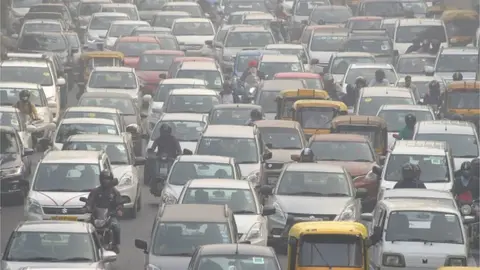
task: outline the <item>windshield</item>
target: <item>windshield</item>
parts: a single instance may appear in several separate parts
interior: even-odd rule
[[[100,185],[99,178],[99,173],[100,169],[98,164],[82,164],[62,163],[58,164],[50,163],[40,163],[36,175],[34,182],[33,190],[41,192],[51,192],[55,191],[70,192],[88,192]]]
[[[260,91],[259,98],[257,104],[261,106],[264,113],[276,113],[277,109],[276,97],[277,97],[280,92],[280,90],[278,91]]]
[[[418,122],[423,121],[435,120],[433,113],[429,111],[407,110],[382,110],[377,115],[385,120],[387,124],[387,128],[388,132],[398,132],[402,130],[405,126],[405,117],[407,114],[411,114],[415,116]]]
[[[421,170],[420,181],[427,183],[434,183],[449,182],[449,167],[445,158],[445,156],[417,155],[409,155],[391,154],[386,166],[385,181],[401,181],[402,177],[401,170],[402,166],[407,163],[415,164],[419,165]]]
[[[13,8],[29,8],[38,5],[42,4],[44,2],[41,0],[14,0],[11,2]]]
[[[303,67],[302,63],[298,62],[288,62],[284,63],[280,62],[261,62],[259,68],[259,70],[265,74],[269,78],[273,78],[276,73],[287,72],[303,72]]]
[[[230,236],[229,225],[225,223],[189,222],[174,223],[172,222],[168,222],[164,223],[158,223],[151,246],[151,251],[153,255],[162,256],[191,256],[195,250],[193,247],[212,244],[232,243],[233,241]]]
[[[160,135],[160,127],[163,123],[169,125],[172,129],[172,135],[176,137],[178,141],[186,141],[197,142],[200,137],[202,131],[204,130],[206,123],[197,121],[162,121],[157,123],[153,131],[152,135],[151,140],[156,140]]]
[[[479,67],[478,65],[479,61],[478,54],[451,55],[443,54],[439,54],[435,72],[476,72]]]
[[[19,153],[19,146],[17,143],[16,137],[13,133],[1,132],[0,135],[0,143],[1,141],[0,148],[0,154],[15,154]]]
[[[365,97],[361,98],[357,113],[359,115],[364,115],[375,116],[382,105],[395,104],[410,104],[408,105],[414,104],[413,97],[404,97],[382,96],[384,97],[378,96],[373,97]]]
[[[351,188],[349,182],[350,180],[346,178],[345,174],[341,173],[318,172],[300,171],[285,171],[280,177],[276,194],[280,195],[305,196],[332,196],[351,197]]]
[[[274,44],[275,42],[272,35],[268,32],[232,32],[226,36],[225,43],[225,47],[263,47],[269,44]]]
[[[70,136],[80,134],[103,134],[118,135],[118,131],[116,125],[100,124],[90,124],[84,123],[86,124],[61,124],[57,131],[55,143],[64,143]]]
[[[179,55],[165,54],[144,54],[140,56],[138,71],[139,70],[148,71],[168,71],[169,68],[173,61]]]
[[[371,146],[366,142],[333,141],[312,141],[309,147],[315,154],[315,159],[318,161],[341,161],[352,162],[350,161],[359,162],[374,162],[375,160],[374,154]]]
[[[448,36],[450,37],[461,36],[475,36],[477,30],[479,26],[478,18],[476,19],[465,19],[457,18],[453,21],[447,22],[445,23]]]
[[[199,143],[197,153],[195,154],[203,155],[207,155],[226,156],[235,158],[236,162],[240,164],[255,164],[259,162],[259,151],[256,143],[254,139],[238,138],[224,138],[202,137]]]
[[[360,19],[362,20],[353,20],[349,22],[349,29],[356,30],[371,30],[380,29],[381,24],[382,20],[380,19],[370,20],[372,19],[366,20]]]
[[[331,124],[331,120],[333,119],[334,115],[334,109],[326,107],[314,107],[310,108],[298,108],[296,118],[299,118],[301,126],[305,129],[323,129],[330,128]]]
[[[268,12],[268,10],[267,10],[264,2],[246,1],[231,1],[226,5],[225,9],[225,13],[228,14],[234,12],[251,11]],[[243,18],[243,14],[236,14],[229,17],[229,19],[228,24],[232,25],[233,24],[241,24]]]
[[[428,93],[429,89],[429,85],[430,81],[412,81],[412,84],[416,87],[416,91],[418,92],[419,97],[423,97]],[[439,82],[440,86],[441,92],[445,91],[446,86],[445,85],[443,80],[439,79],[437,81]],[[397,86],[403,87],[405,86],[405,82],[404,81],[403,82],[399,82],[398,81]]]
[[[420,1],[416,2],[410,1],[405,1],[407,2],[402,2],[401,4],[404,10],[411,10],[415,13],[413,14],[423,15],[427,13],[427,9],[428,7],[426,3],[426,1]]]
[[[356,126],[346,125],[344,126],[338,126],[337,129],[338,133],[345,134],[354,134],[361,135],[366,137],[370,140],[369,141],[373,143],[374,147],[377,147],[381,142],[381,140],[375,138],[381,136],[376,136],[377,130],[378,132],[377,128],[373,127],[361,126]]]
[[[355,85],[355,81],[357,77],[361,76],[361,77],[365,78],[366,81],[369,82],[373,79],[374,79],[375,71],[379,68],[365,68],[361,67],[363,68],[352,68],[348,70],[348,72],[345,77],[345,83],[344,85],[348,84]],[[387,80],[391,83],[395,83],[398,79],[393,69],[383,69],[384,72]]]
[[[347,36],[322,35],[314,35],[311,40],[310,46],[310,50],[313,51],[337,51],[342,47],[344,42]]]
[[[137,6],[139,11],[149,11],[160,10],[162,7],[167,1],[159,0],[144,0],[137,3]]]
[[[372,39],[351,39],[346,41],[343,45],[344,51],[351,52],[365,52],[375,54],[386,54],[390,55],[392,52],[392,47],[389,40]]]
[[[134,29],[140,26],[146,26],[143,24],[111,24],[107,34],[107,37],[113,37],[128,36],[131,34]]]
[[[61,24],[55,23],[25,23],[23,27],[23,33],[36,32],[62,32],[63,30]]]
[[[103,7],[101,11],[102,12],[114,12],[123,13],[127,15],[132,20],[137,20],[138,18],[135,8],[127,7]],[[125,24],[124,26],[126,26]]]
[[[95,13],[100,12],[100,11],[102,7],[102,3],[96,3],[80,2],[78,9],[78,12],[79,16],[90,16]]]
[[[108,98],[94,97],[85,97],[87,98],[82,98],[79,102],[79,106],[105,107],[110,108],[118,109],[123,115],[132,115],[136,114],[134,107],[133,101],[129,99]]]
[[[91,19],[89,27],[90,30],[107,30],[111,27],[110,26],[113,21],[123,20],[127,20],[128,18],[127,16],[123,16],[119,17],[115,16],[96,16]]]
[[[275,258],[271,257],[267,257],[246,255],[234,255],[212,256],[200,256],[199,263],[199,268],[197,268],[201,270],[212,269],[230,269],[231,266],[236,265],[240,265],[243,267],[240,269],[259,270],[280,270],[276,262]]]
[[[2,65],[4,66],[0,66],[0,72],[2,81],[13,81],[30,83],[39,84],[42,86],[52,86],[53,84],[52,75],[49,68],[47,66],[43,67],[21,66],[8,66]]]
[[[217,109],[213,110],[210,114],[210,119],[209,124],[218,125],[245,125],[248,121],[250,119],[250,115],[251,109],[242,109],[232,108],[230,109]]]
[[[316,0],[314,1],[297,1],[295,8],[294,6],[295,11],[295,15],[300,16],[310,16],[311,13],[316,6],[327,6],[331,5],[329,0]]]
[[[19,95],[21,91],[26,89],[6,88],[1,88],[0,86],[0,105],[4,106],[7,105],[12,105],[16,104],[19,100]],[[36,106],[41,107],[47,106],[43,96],[40,91],[41,90],[33,89],[28,89],[29,93],[30,91],[30,96],[29,101]],[[2,80],[3,78],[3,73],[2,75]]]
[[[217,70],[190,70],[182,69],[177,72],[176,78],[181,78],[198,79],[203,80],[207,82],[207,88],[210,89],[221,89],[223,84],[223,79],[222,81],[221,73]]]
[[[269,149],[299,149],[299,150],[303,148],[303,144],[301,139],[301,135],[298,129],[293,128],[273,127],[259,127],[263,139],[266,145],[267,143]]]
[[[153,98],[153,101],[160,102],[164,102],[167,98],[170,91],[175,89],[194,88],[204,88],[206,87],[202,84],[203,85],[187,84],[160,84],[157,89]]]
[[[135,74],[132,72],[122,72],[100,71],[93,71],[90,77],[88,86],[91,88],[97,88],[118,89],[137,89],[137,84]]]
[[[448,94],[448,108],[457,109],[476,109],[480,108],[478,101],[480,98],[480,93],[477,89],[477,91],[454,92]]]
[[[165,16],[161,15],[163,16],[155,16],[152,26],[157,27],[164,27],[171,28],[174,20],[178,19],[179,18],[186,18],[190,16],[186,15],[171,15]]]
[[[352,14],[350,10],[346,8],[327,8],[323,9],[314,9],[310,15],[310,18],[317,21],[322,20],[327,24],[335,24],[346,23],[351,16],[352,18]]]
[[[173,25],[172,34],[176,36],[212,36],[215,34],[213,28],[211,24],[207,22],[178,22]]]
[[[178,185],[182,186],[186,184],[189,180],[196,179],[223,178],[224,179],[234,179],[234,169],[232,165],[227,163],[217,163],[195,162],[176,162],[173,166],[169,175],[168,183],[172,185]]]
[[[404,9],[401,2],[384,2],[374,1],[372,2],[368,2],[364,4],[364,10],[365,16],[370,16],[391,17],[396,17],[400,16],[400,17],[404,16]]]
[[[129,157],[129,153],[128,153],[124,143],[95,142],[77,142],[69,142],[64,145],[62,150],[78,150],[99,151],[104,150],[107,154],[109,158],[112,165],[125,165],[130,164]]]
[[[139,57],[144,51],[153,50],[160,50],[161,48],[160,44],[159,44],[155,42],[119,42],[116,47],[116,50],[122,52],[125,56],[126,57]]]
[[[183,199],[179,204],[206,204],[227,205],[234,213],[245,214],[258,214],[254,196],[250,189],[234,189],[222,188],[218,189],[202,188],[188,188],[185,192]]]
[[[420,40],[433,38],[441,42],[446,42],[446,38],[445,29],[443,25],[437,25],[433,26],[425,25],[418,25],[414,26],[403,26],[397,27],[396,35],[395,40],[396,38],[396,43],[412,43],[415,38],[422,39]]]
[[[39,35],[35,34],[31,35],[25,35],[19,40],[18,48],[22,50],[35,51],[47,51],[62,52],[67,50],[68,46],[67,40],[65,39],[63,35],[59,34],[53,35],[47,34],[43,34]]]
[[[47,232],[21,232],[17,231],[12,234],[11,243],[9,248],[5,255],[6,261],[18,261],[31,264],[46,263],[46,262],[75,264],[82,263],[93,263],[97,260],[94,249],[95,245],[90,234],[86,233]],[[54,252],[60,250],[62,252]]]
[[[371,63],[375,63],[375,59],[372,57],[336,57],[333,62],[331,69],[331,73],[334,74],[339,74],[344,75],[346,72],[350,64],[359,63],[363,63],[367,64]]]
[[[162,10],[165,11],[181,11],[189,13],[192,17],[201,17],[203,16],[203,12],[202,12],[200,7],[198,6],[187,6],[173,5],[169,5],[167,6],[163,6]]]
[[[394,211],[390,214],[386,231],[386,241],[392,241],[420,242],[429,243],[433,242],[438,243],[463,244],[463,235],[461,227],[462,226],[457,216],[450,213],[423,211]]]
[[[10,126],[14,128],[18,131],[20,131],[20,121],[16,112],[10,112],[0,111],[0,125],[5,126]],[[3,136],[2,138],[2,144],[3,142]]]
[[[117,122],[119,121],[117,114],[110,113],[94,112],[90,112],[84,111],[86,112],[78,111],[72,111],[68,110],[63,116],[63,119],[74,118],[97,118],[113,120]]]
[[[271,23],[271,18],[264,18],[256,19],[249,18],[251,19],[244,19],[242,24],[251,25],[269,25],[270,21]]]
[[[253,60],[259,61],[259,55],[237,55],[235,59],[235,71],[242,72],[248,68],[248,63]]]
[[[281,54],[290,55],[297,55],[303,63],[308,63],[308,58],[304,50],[305,49],[299,49],[295,48],[289,49],[284,48],[280,49],[276,48],[278,49],[272,49],[272,50],[280,52]]]
[[[399,73],[412,74],[422,74],[422,76],[425,72],[425,67],[428,66],[434,67],[436,58],[434,57],[401,57],[398,61],[396,67],[397,72]]]
[[[205,95],[177,95],[169,97],[168,102],[165,108],[165,113],[200,113],[204,114],[209,113],[214,106],[220,103],[220,102],[217,96]]]
[[[362,254],[365,252],[362,247],[364,245],[361,238],[353,235],[342,235],[328,234],[326,235],[318,234],[308,235],[302,235],[300,245],[298,266],[303,267],[346,267],[359,268],[363,266],[363,258]]]
[[[448,143],[452,150],[453,157],[458,158],[474,158],[479,156],[478,143],[474,135],[454,134],[448,133],[438,134],[420,133],[415,134],[415,140],[432,141],[444,141]],[[417,116],[417,121],[421,121],[418,118]]]

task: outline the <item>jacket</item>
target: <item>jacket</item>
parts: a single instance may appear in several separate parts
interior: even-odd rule
[[[473,176],[471,178],[467,186],[464,185],[462,181],[461,176],[459,176],[455,178],[454,186],[452,191],[455,196],[459,195],[468,191],[470,191],[473,200],[479,200],[480,198],[480,188],[479,179]]]
[[[390,83],[387,79],[383,79],[382,82],[378,82],[375,78],[371,80],[368,86],[370,87],[379,86],[389,86],[390,84]]]
[[[38,113],[34,104],[29,101],[25,102],[21,101],[17,101],[13,106],[13,107],[18,109],[21,113],[29,116],[31,120],[39,120]]]
[[[156,139],[155,139],[153,144],[151,148],[155,151],[156,151],[158,147],[157,155],[159,155],[162,153],[167,153],[168,157],[172,158],[176,158],[181,152],[181,148],[179,143],[175,136],[171,135],[167,135],[169,136],[160,136]]]
[[[399,133],[400,138],[403,140],[411,140],[413,137],[413,133],[414,133],[412,129],[411,129],[406,126],[406,127],[403,128]]]
[[[96,188],[91,191],[88,197],[87,203],[87,207],[91,212],[95,208],[108,208],[110,213],[115,216],[116,211],[123,209],[122,197],[118,191],[115,187],[107,188],[101,186]]]

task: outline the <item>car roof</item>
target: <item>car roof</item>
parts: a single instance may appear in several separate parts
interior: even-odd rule
[[[86,222],[64,221],[60,221],[43,220],[39,221],[24,221],[18,225],[15,231],[20,232],[54,232],[75,233],[89,233],[91,224]]]
[[[132,96],[126,93],[110,92],[85,92],[81,97],[80,99],[85,98],[95,98],[93,97],[100,98],[108,98],[108,97],[112,98],[123,99],[121,98],[132,100]]]
[[[190,13],[189,13],[185,11],[156,11],[155,16],[169,16],[184,15],[191,16]]]
[[[100,151],[74,150],[63,150],[61,151],[51,151],[47,152],[43,158],[42,157],[41,163],[53,163],[57,164],[58,163],[73,164],[77,163],[78,164],[95,164],[99,162],[99,157]]]
[[[169,2],[164,5],[165,6],[199,6],[199,4],[195,2]]]
[[[461,55],[470,55],[472,54],[477,55],[478,53],[479,48],[471,47],[454,47],[450,48],[442,48],[440,52],[440,54],[444,54]]]
[[[389,189],[385,190],[383,194],[383,198],[394,198],[398,197],[403,198],[407,197],[408,198],[412,197],[413,198],[417,197],[422,198],[437,198],[450,199],[454,200],[454,198],[451,192],[449,191],[438,190],[428,189],[419,189],[413,188],[411,189]]]
[[[305,48],[300,44],[293,44],[283,43],[281,44],[269,44],[264,48],[271,49],[297,49],[302,50]]]
[[[213,61],[184,61],[181,66],[180,69],[181,70],[217,70],[218,68],[215,62]]]
[[[362,97],[380,97],[384,96],[403,97],[412,97],[412,93],[410,89],[398,87],[387,87],[379,86],[377,87],[366,87],[361,89],[362,93]]]
[[[402,140],[399,141],[397,140],[394,145],[392,151],[391,149],[391,154],[410,155],[445,155],[447,148],[447,143],[442,141],[436,141]]]
[[[442,25],[443,23],[443,21],[439,19],[421,18],[402,18],[397,21],[400,27],[401,26],[410,26],[429,25]]]
[[[120,113],[117,109],[113,108],[102,107],[88,106],[73,106],[75,107],[70,107],[66,109],[66,112],[89,112],[108,113],[115,114]]]
[[[15,88],[32,89],[39,89],[42,87],[38,84],[21,82],[2,82],[4,81],[0,82],[0,88]]]
[[[335,54],[334,52],[334,57],[369,57],[374,58],[374,55],[370,53],[364,52],[336,52]]]
[[[92,72],[98,71],[107,72],[133,72],[134,70],[133,68],[122,66],[97,66],[96,68],[95,66]]]
[[[100,134],[76,134],[78,135],[73,135],[68,138],[67,141],[70,142],[92,142],[119,143],[123,143],[125,142],[124,137],[120,135]]]
[[[339,165],[325,164],[313,162],[314,163],[289,163],[285,165],[285,167],[284,171],[311,172],[317,172],[336,173],[344,173],[344,169],[343,167]]]
[[[373,63],[355,63],[350,65],[350,69],[365,68],[374,69],[372,68],[383,69],[394,69],[392,65],[391,64]]]
[[[283,63],[290,62],[294,63],[299,62],[299,59],[297,55],[293,55],[281,54],[280,55],[274,54],[268,55],[270,54],[265,54],[264,56],[263,54],[260,62],[274,62]]]
[[[181,84],[204,85],[204,86],[208,84],[207,83],[205,80],[188,78],[170,78],[161,81],[160,84]]]
[[[223,125],[210,125],[203,131],[202,137],[225,138],[245,138],[254,139],[254,127],[248,126]]]
[[[128,15],[124,13],[116,12],[97,12],[92,14],[92,17],[127,17],[128,19]]]
[[[110,119],[98,118],[65,118],[67,119],[62,119],[59,125],[66,124],[89,124],[108,125],[114,125],[116,124],[114,120]]]
[[[24,22],[24,24],[55,24],[62,25],[62,23],[60,21],[52,19],[29,19]]]
[[[384,18],[382,21],[383,24],[394,24],[401,18]]]
[[[119,25],[133,25],[146,26],[150,26],[150,24],[149,23],[145,21],[131,20],[116,20],[111,23],[112,26],[112,24]]]
[[[224,223],[227,219],[228,209],[226,205],[200,204],[173,204],[171,205],[165,205],[164,209],[159,210],[162,212],[160,219],[161,222],[213,222]]]
[[[112,3],[112,1],[110,0],[80,0],[81,3]]]
[[[142,42],[153,43],[157,43],[158,41],[158,39],[156,37],[152,36],[122,36],[124,37],[119,37],[117,40],[117,42]]]
[[[380,107],[379,111],[392,110],[396,110],[415,111],[430,111],[432,110],[430,106],[426,105],[419,105],[401,104],[387,104]]]
[[[416,129],[418,134],[453,134],[474,135],[475,133],[475,127],[473,123],[464,121],[440,120],[432,120],[428,121],[422,121],[418,123]]]
[[[290,128],[298,128],[300,127],[298,122],[294,121],[284,120],[258,120],[260,121],[255,121],[255,125],[260,128],[267,127]]]
[[[366,136],[355,134],[316,134],[312,136],[310,140],[313,142],[324,142],[328,141],[335,142],[366,142],[364,143],[369,142],[369,140]]]
[[[214,178],[210,179],[196,179],[190,180],[190,182],[188,186],[190,188],[210,188],[231,189],[242,189],[246,190],[250,189],[250,186],[248,181],[239,180],[233,179],[217,179]]]
[[[264,84],[260,86],[261,91],[279,91],[287,89],[300,89],[305,87],[305,86],[302,80],[267,80],[262,83]]]
[[[207,245],[201,246],[199,254],[200,256],[217,255],[242,255],[264,257],[274,257],[276,256],[272,248],[268,246],[262,246],[246,244],[211,244]]]
[[[196,23],[200,22],[205,23],[209,23],[210,25],[211,21],[209,19],[205,18],[179,18],[174,20],[175,23],[181,22],[181,23],[185,22],[186,23]]]
[[[175,120],[182,121],[196,121],[203,122],[205,121],[205,117],[203,114],[187,113],[166,113],[161,116],[160,121],[177,121]]]
[[[180,162],[188,162],[209,163],[214,163],[229,164],[231,163],[233,158],[231,157],[222,156],[204,155],[181,155],[176,159]]]
[[[216,96],[218,95],[217,91],[208,89],[200,89],[190,88],[187,88],[183,89],[175,89],[171,90],[169,96],[179,95],[194,96]]]
[[[444,212],[454,214],[458,214],[458,209],[455,207],[448,207],[446,204],[433,201],[433,200],[425,204],[425,200],[419,199],[409,198],[408,200],[400,199],[392,199],[381,201],[392,211],[425,211],[440,212]]]

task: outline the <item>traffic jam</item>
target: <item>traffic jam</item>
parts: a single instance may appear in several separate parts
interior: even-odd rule
[[[1,0],[0,7],[0,216],[1,270],[346,270],[467,270],[480,269],[480,21],[480,2],[476,0]]]

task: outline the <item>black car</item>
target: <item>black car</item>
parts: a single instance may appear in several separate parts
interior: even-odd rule
[[[28,156],[34,153],[34,149],[24,148],[21,140],[16,130],[12,127],[4,126],[0,126],[0,178],[1,194],[2,198],[13,196],[16,202],[22,203],[29,190],[29,182],[28,177],[31,172],[31,161]]]

